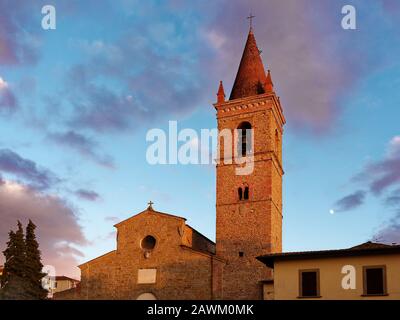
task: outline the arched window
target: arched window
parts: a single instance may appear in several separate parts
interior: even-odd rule
[[[239,187],[238,192],[239,201],[240,200],[244,199],[243,198],[243,191],[241,187]]]
[[[238,155],[245,156],[249,153],[251,152],[251,141],[252,143],[251,135],[251,131],[252,125],[248,122],[246,121],[241,123],[238,127]]]
[[[248,200],[249,198],[249,187],[246,186],[244,190],[244,198],[243,196],[244,200]]]

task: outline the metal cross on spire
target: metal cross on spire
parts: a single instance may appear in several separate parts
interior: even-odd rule
[[[153,210],[152,205],[155,204],[151,201],[149,201],[148,204],[148,206],[149,204],[148,209]]]
[[[253,25],[253,18],[255,18],[255,17],[251,12],[250,14],[247,18],[249,21],[250,26],[250,30],[252,29]]]

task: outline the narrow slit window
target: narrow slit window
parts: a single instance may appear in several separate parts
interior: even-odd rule
[[[243,198],[243,191],[241,187],[239,187],[238,190],[238,196],[239,200],[242,200]]]
[[[251,140],[252,142],[251,135],[251,131],[252,125],[248,122],[243,122],[239,125],[238,130],[239,136],[238,147],[238,154],[242,156],[243,157],[250,153],[251,151]]]
[[[244,200],[248,200],[249,198],[249,187],[245,187],[244,192]]]

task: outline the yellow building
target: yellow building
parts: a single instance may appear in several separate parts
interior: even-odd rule
[[[79,283],[79,281],[65,276],[56,276],[55,279],[54,283],[50,289],[50,294],[52,295],[56,293],[63,292],[71,289],[75,289]]]
[[[256,257],[268,267],[273,269],[273,279],[267,280],[263,282],[264,299],[269,300],[318,299],[343,300],[372,299],[400,299],[400,245],[388,245],[369,242],[348,249],[301,252],[293,252],[269,254]]]

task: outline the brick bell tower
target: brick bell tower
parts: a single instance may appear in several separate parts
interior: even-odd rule
[[[282,252],[282,177],[284,173],[282,165],[282,137],[285,120],[279,98],[275,94],[270,71],[266,74],[252,28],[250,28],[247,40],[236,77],[229,100],[226,100],[222,82],[220,83],[217,102],[214,106],[217,112],[218,129],[220,132],[225,129],[243,133],[235,138],[232,144],[241,146],[242,150],[234,147],[233,153],[242,158],[252,159],[253,171],[249,174],[239,175],[236,169],[242,166],[233,160],[232,164],[227,163],[221,158],[224,153],[223,143],[220,139],[220,158],[216,168],[216,257],[220,262],[214,262],[213,299],[262,299],[262,281],[271,278],[272,273],[255,258],[259,255],[274,252]]]

